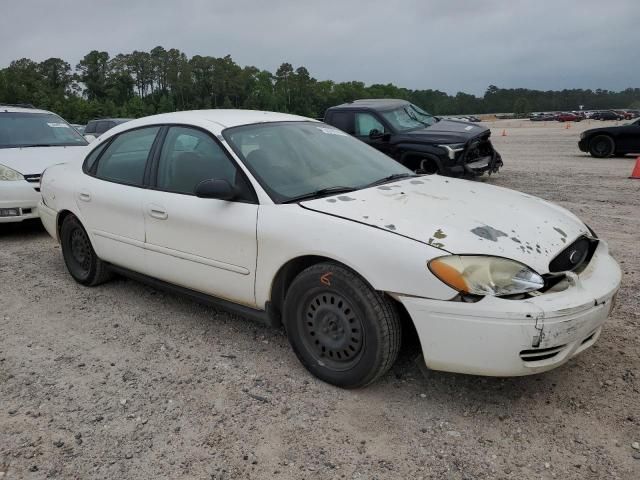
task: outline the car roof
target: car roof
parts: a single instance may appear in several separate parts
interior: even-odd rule
[[[88,122],[90,122],[109,121],[118,123],[122,123],[134,120],[133,118],[100,118],[98,119],[93,119]]]
[[[52,114],[53,112],[25,106],[25,107],[13,105],[6,105],[0,103],[0,113],[21,113],[48,114]]]
[[[348,102],[334,107],[330,107],[331,110],[336,109],[342,109],[365,108],[376,110],[386,110],[409,104],[408,100],[396,99],[359,99],[352,102]]]
[[[107,132],[110,137],[112,133],[148,125],[167,124],[190,124],[202,126],[217,134],[226,128],[257,123],[288,121],[318,121],[312,119],[296,115],[273,112],[250,110],[228,109],[214,109],[210,110],[198,110],[167,113],[144,117],[122,124]]]

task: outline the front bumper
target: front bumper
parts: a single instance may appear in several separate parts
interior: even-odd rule
[[[589,152],[589,147],[588,143],[589,143],[587,138],[583,138],[579,140],[578,145],[579,149],[584,152]]]
[[[38,218],[37,205],[40,199],[40,195],[30,183],[24,180],[18,180],[16,181],[0,181],[0,223],[20,222],[27,219]]]
[[[558,367],[593,344],[600,335],[601,329],[612,308],[621,280],[621,272],[618,265],[608,252],[606,244],[601,241],[588,266],[580,275],[568,274],[569,286],[563,291],[546,293],[523,300],[514,300],[486,297],[475,303],[469,303],[398,296],[412,318],[420,339],[426,365],[431,369],[488,376],[517,376],[538,373]]]

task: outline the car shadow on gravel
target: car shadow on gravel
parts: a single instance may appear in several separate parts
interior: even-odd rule
[[[0,240],[5,239],[15,239],[19,237],[24,240],[28,240],[32,238],[47,235],[47,233],[39,219],[34,219],[32,220],[27,220],[16,223],[12,223],[0,224]]]

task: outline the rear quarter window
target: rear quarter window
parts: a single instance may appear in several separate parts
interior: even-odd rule
[[[335,111],[330,113],[329,118],[327,122],[331,125],[352,135],[355,134],[354,117],[354,112],[349,112]]]

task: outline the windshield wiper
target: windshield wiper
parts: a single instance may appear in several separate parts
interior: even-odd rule
[[[360,188],[367,188],[379,185],[403,178],[416,177],[420,175],[408,173],[401,173],[399,174],[393,174],[370,183],[365,185]]]
[[[333,186],[324,188],[311,192],[299,195],[286,200],[281,203],[295,203],[300,201],[305,200],[321,197],[327,195],[331,195],[341,193],[345,193],[353,191],[357,189],[353,187],[339,186]]]
[[[28,144],[24,145],[17,145],[13,148],[23,148],[42,147],[47,147],[60,146],[60,144]]]

